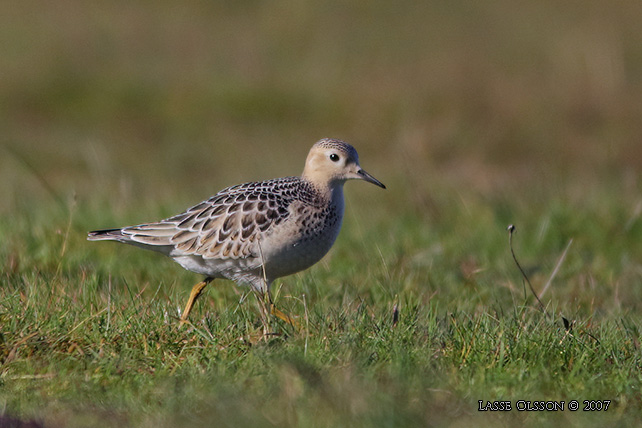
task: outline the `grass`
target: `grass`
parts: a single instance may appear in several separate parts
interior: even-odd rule
[[[560,6],[556,1],[525,4],[497,0],[476,5],[459,2],[397,5],[393,11],[383,1],[351,6],[340,2],[259,5],[253,2],[161,4],[154,8],[133,3],[91,7],[72,0],[53,5],[17,2],[0,17],[1,46],[0,123],[3,130],[0,152],[0,407],[0,426],[76,427],[273,426],[641,426],[642,235],[640,89],[642,68],[639,2],[625,2],[616,9],[602,0]],[[341,235],[328,257],[308,271],[277,281],[273,293],[280,309],[298,317],[305,328],[299,332],[275,319],[264,336],[255,296],[225,281],[215,282],[196,305],[190,326],[181,328],[176,319],[197,277],[161,256],[111,243],[87,243],[85,231],[167,217],[236,182],[300,173],[308,147],[321,136],[343,137],[358,147],[363,167],[389,186],[386,192],[363,183],[346,184],[347,214]],[[580,401],[577,412],[524,412],[516,410],[518,400]],[[543,314],[511,257],[506,226],[515,224],[514,252],[536,290],[547,310]],[[511,412],[479,412],[479,401],[511,400]],[[611,400],[608,412],[582,412],[583,400]]]
[[[641,374],[639,290],[605,281],[637,274],[622,265],[615,270],[591,252],[594,247],[610,248],[605,234],[601,241],[576,238],[547,296],[543,297],[549,317],[538,310],[510,257],[506,233],[497,220],[483,220],[465,247],[457,236],[467,231],[467,217],[448,216],[438,224],[442,237],[427,236],[420,219],[409,217],[399,224],[390,220],[376,228],[357,223],[356,205],[329,260],[307,272],[283,280],[276,292],[279,306],[299,316],[306,328],[299,332],[275,320],[270,330],[278,334],[263,338],[255,296],[226,283],[215,284],[197,306],[189,328],[181,328],[176,318],[195,277],[157,255],[109,245],[84,243],[84,219],[97,216],[77,205],[67,226],[61,213],[58,232],[53,225],[32,229],[28,220],[3,221],[4,242],[16,242],[25,247],[10,251],[3,246],[5,265],[0,303],[2,366],[0,395],[6,414],[41,421],[46,426],[151,426],[202,425],[245,426],[258,423],[284,426],[336,426],[443,425],[456,418],[477,425],[530,425],[570,423],[574,425],[635,424],[639,415]],[[480,414],[477,400],[574,400],[612,400],[608,413],[533,413]],[[517,231],[514,242],[539,289],[554,267],[564,243],[554,239],[558,229],[550,227],[540,234]],[[423,249],[427,240],[439,242],[442,248]],[[399,307],[398,323],[392,322],[395,304]],[[571,330],[564,327],[562,316],[573,323]],[[529,241],[530,251],[520,250]],[[554,206],[542,210],[555,213]]]

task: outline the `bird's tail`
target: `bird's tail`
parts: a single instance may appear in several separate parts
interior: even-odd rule
[[[115,240],[122,241],[124,237],[121,229],[105,229],[101,230],[89,231],[87,240],[93,241],[104,240]]]
[[[97,230],[89,232],[87,239],[90,241],[110,240],[140,247],[146,249],[156,251],[168,255],[174,247],[171,239],[175,232],[171,225],[167,225],[163,223],[154,223],[156,224],[132,226],[116,229],[111,229]]]

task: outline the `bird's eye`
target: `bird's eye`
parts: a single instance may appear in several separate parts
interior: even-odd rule
[[[338,162],[340,158],[338,157],[340,156],[335,153],[331,153],[333,154],[330,154],[329,158],[334,162]]]

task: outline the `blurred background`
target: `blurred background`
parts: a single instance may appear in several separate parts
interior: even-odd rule
[[[537,1],[501,0],[470,2],[457,0],[424,2],[271,1],[97,2],[28,0],[6,4],[0,17],[0,139],[0,216],[37,218],[39,209],[55,220],[51,206],[80,206],[84,215],[74,218],[74,229],[83,230],[147,221],[175,213],[225,187],[245,181],[300,174],[309,147],[323,136],[343,139],[358,147],[363,167],[389,186],[386,192],[364,184],[348,184],[349,211],[373,224],[385,224],[388,218],[410,219],[430,229],[449,224],[459,234],[459,245],[482,245],[481,240],[468,241],[478,223],[497,225],[502,244],[507,223],[531,214],[531,228],[541,231],[559,219],[549,260],[554,261],[570,239],[583,233],[567,225],[576,213],[587,212],[596,227],[603,226],[601,246],[618,227],[642,237],[641,213],[642,133],[642,3],[636,0]],[[478,257],[465,267],[472,247],[463,251],[454,262],[465,275],[485,262]],[[562,220],[549,213],[558,201],[564,205]],[[642,246],[635,246],[627,261],[642,255]],[[456,223],[446,220],[453,214],[463,216]],[[65,225],[66,213],[53,222]]]
[[[115,2],[99,3],[64,0],[55,2],[23,1],[6,5],[0,18],[0,115],[3,145],[12,151],[3,153],[1,166],[3,183],[20,177],[23,157],[57,193],[73,189],[80,195],[88,195],[108,172],[147,190],[137,200],[163,197],[148,193],[147,181],[166,189],[203,195],[223,185],[282,174],[298,174],[311,143],[326,136],[345,139],[359,148],[364,165],[383,179],[417,181],[445,174],[455,184],[489,192],[505,186],[527,186],[541,180],[608,174],[636,181],[642,167],[642,30],[638,24],[642,5],[637,1],[610,2],[598,0],[559,2],[504,1],[362,2],[255,1]],[[3,211],[36,188],[23,179],[21,185],[2,186]]]

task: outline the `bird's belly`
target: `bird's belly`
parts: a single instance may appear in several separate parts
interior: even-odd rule
[[[204,275],[213,278],[228,278],[238,273],[248,272],[252,272],[256,270],[259,264],[257,260],[253,258],[239,259],[226,259],[204,258],[199,255],[187,255],[185,256],[176,256],[172,258],[184,268],[195,273]]]

